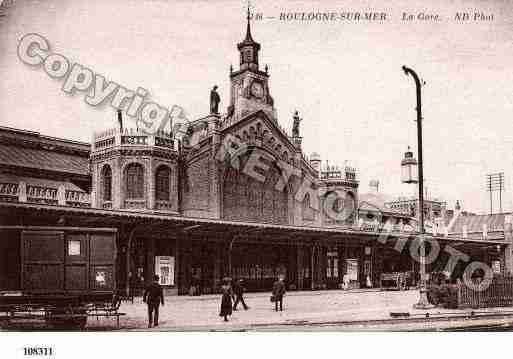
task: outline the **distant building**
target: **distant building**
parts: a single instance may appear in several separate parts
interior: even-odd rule
[[[448,211],[448,222],[446,231],[449,238],[463,240],[471,240],[483,242],[483,245],[468,247],[465,253],[470,256],[481,258],[482,261],[490,265],[494,273],[508,273],[508,261],[511,261],[513,255],[511,247],[503,248],[499,245],[497,245],[496,241],[508,243],[513,243],[513,213],[503,213],[479,215],[474,213],[462,210],[461,206],[458,201],[454,210]]]
[[[412,217],[417,217],[419,209],[419,203],[418,198],[404,197],[400,197],[394,200],[388,201],[385,204],[388,208],[396,210],[402,213],[408,214]],[[436,198],[424,198],[424,217],[426,221],[430,221],[434,222],[435,220],[440,218],[444,218],[446,210],[446,202]]]

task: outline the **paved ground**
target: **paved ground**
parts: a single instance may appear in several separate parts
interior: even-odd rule
[[[460,315],[471,312],[468,310],[433,309],[429,311],[430,317],[427,323],[425,317],[426,311],[415,310],[412,306],[418,300],[418,291],[322,291],[288,292],[284,300],[284,312],[274,312],[274,304],[269,301],[270,293],[246,293],[246,302],[251,308],[246,311],[241,308],[232,315],[228,324],[219,317],[220,295],[208,295],[196,297],[184,296],[168,297],[164,307],[161,307],[160,326],[150,330],[318,330],[439,330],[469,326],[510,326],[513,322],[513,308],[487,309],[488,313],[509,311],[509,317],[500,316],[489,318],[462,319]],[[146,307],[140,298],[136,298],[133,303],[123,303],[120,310],[128,315],[120,319],[120,330],[146,330]],[[111,330],[116,328],[115,319],[90,318],[88,324],[89,330]],[[411,314],[407,322],[403,319],[391,321],[390,312],[407,312]],[[443,315],[444,319],[436,318]]]
[[[195,297],[185,296],[167,296],[165,306],[161,307],[159,328],[147,329],[147,309],[141,298],[135,298],[134,303],[123,303],[119,311],[127,314],[120,318],[120,330],[199,331],[310,331],[314,330],[333,331],[344,331],[445,330],[513,330],[513,308],[493,308],[476,310],[473,316],[469,317],[471,310],[454,310],[437,308],[427,311],[414,310],[412,305],[418,301],[418,290],[403,291],[353,290],[349,291],[318,291],[288,292],[284,299],[284,312],[274,312],[274,304],[269,301],[270,293],[250,293],[245,295],[246,302],[251,308],[246,311],[240,307],[230,318],[229,322],[225,322],[218,316],[220,304],[220,295],[208,295]],[[86,330],[105,331],[117,330],[116,319],[89,317]],[[6,330],[39,330],[44,329],[42,322],[17,322],[10,325]],[[410,313],[408,318],[391,318],[390,312]]]

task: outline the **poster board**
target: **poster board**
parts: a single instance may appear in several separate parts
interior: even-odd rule
[[[351,281],[357,281],[358,279],[358,260],[356,259],[346,259],[346,266],[347,270],[346,272],[347,278]]]
[[[175,262],[175,258],[172,256],[155,256],[155,272],[159,277],[159,284],[167,286],[173,286],[175,281],[174,282],[175,274],[174,276]]]

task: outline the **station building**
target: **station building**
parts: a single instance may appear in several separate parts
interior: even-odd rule
[[[44,136],[39,133],[7,128],[0,128],[0,225],[106,227],[118,229],[117,283],[120,290],[137,293],[155,273],[159,274],[167,294],[213,293],[218,291],[224,276],[244,278],[248,290],[269,290],[279,273],[285,275],[289,290],[341,288],[344,276],[351,287],[378,286],[381,273],[388,271],[418,271],[418,265],[407,252],[393,249],[397,240],[413,241],[415,230],[403,230],[413,221],[410,215],[360,199],[357,171],[352,167],[321,166],[321,157],[313,153],[308,159],[302,149],[302,138],[296,130],[291,134],[279,125],[269,82],[269,71],[260,67],[260,45],[253,39],[248,19],[245,39],[237,45],[240,55],[240,68],[229,72],[230,90],[229,106],[224,114],[211,113],[187,124],[188,129],[181,139],[166,131],[151,132],[121,127],[95,133],[90,144]],[[511,238],[463,238],[446,235],[438,239],[442,242],[461,243],[460,248],[472,248],[477,258],[500,259],[503,272],[510,272]],[[15,290],[19,282],[19,259],[8,254],[18,249],[19,244],[0,240],[0,278],[4,287]],[[383,225],[391,223],[386,240],[381,240]]]

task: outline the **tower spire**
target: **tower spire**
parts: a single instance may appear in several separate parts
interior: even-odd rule
[[[248,0],[247,13],[247,25],[246,34],[244,42],[248,43],[252,43],[255,41],[252,39],[251,30],[251,25],[250,27],[251,21],[250,7],[250,3]]]
[[[250,4],[248,1],[246,20],[247,18],[247,24],[246,33],[245,37],[243,41],[237,45],[240,53],[240,60],[241,70],[250,69],[254,70],[258,70],[258,53],[260,49],[260,44],[254,41],[251,34],[251,19]]]

